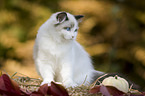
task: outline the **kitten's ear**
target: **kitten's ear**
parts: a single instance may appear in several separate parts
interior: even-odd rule
[[[66,12],[62,12],[58,14],[57,14],[56,18],[59,24],[60,23],[61,23],[68,19],[67,14]]]
[[[74,15],[75,19],[79,22],[82,22],[82,17],[83,19],[84,15]]]

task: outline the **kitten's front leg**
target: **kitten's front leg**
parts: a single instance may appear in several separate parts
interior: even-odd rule
[[[43,83],[42,81],[41,85],[46,84],[50,85],[52,80],[53,82],[54,80],[54,72],[52,67],[52,63],[47,60],[37,60],[37,64],[36,62],[37,68],[40,74],[43,79]]]
[[[77,83],[74,82],[74,78],[76,77],[73,77],[73,71],[72,67],[70,63],[64,63],[62,66],[61,72],[62,80],[63,78],[62,82],[65,87],[74,87],[78,86]]]

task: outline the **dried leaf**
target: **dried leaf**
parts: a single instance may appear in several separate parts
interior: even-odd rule
[[[100,87],[102,86],[97,85],[96,86],[92,88],[89,92],[92,93],[96,93],[100,92]]]
[[[107,89],[106,86],[102,85],[101,84],[100,91],[101,93],[106,96],[111,96],[111,95]]]
[[[110,95],[116,96],[120,96],[124,94],[126,93],[124,93],[121,91],[120,91],[114,87],[112,86],[96,85],[95,87],[90,90],[90,93],[97,93],[101,92],[103,95],[108,96],[112,96]]]
[[[62,85],[54,83],[55,82],[51,82],[50,91],[51,89],[51,94],[54,96],[69,96],[67,91]]]
[[[38,93],[40,93],[44,95],[51,95],[50,86],[47,85],[49,84],[45,84],[39,87],[41,88],[38,89]]]
[[[68,93],[64,87],[60,85],[53,82],[51,82],[51,86],[48,86],[48,84],[45,84],[39,87],[41,88],[38,89],[38,91],[31,92],[33,93],[29,96],[44,96],[48,95],[57,96],[69,96]]]
[[[112,86],[106,86],[107,89],[110,94],[114,96],[119,96],[125,94],[125,93]]]
[[[34,91],[34,93],[33,91],[31,95],[28,96],[46,96],[36,91]]]
[[[36,91],[32,92],[30,96],[42,96],[51,95],[49,86],[47,85],[49,84],[45,84],[41,86],[40,86],[38,90],[39,91]],[[49,92],[48,93],[48,91],[49,91]]]
[[[1,95],[10,96],[20,96],[20,89],[18,84],[9,78],[9,76],[5,74],[3,74],[0,78],[0,93]]]
[[[142,92],[143,95],[145,95],[145,92]]]

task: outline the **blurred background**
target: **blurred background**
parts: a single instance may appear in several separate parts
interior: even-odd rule
[[[35,69],[35,68],[32,56],[33,50],[34,41],[37,33],[38,28],[49,18],[52,13],[59,11],[66,11],[71,13],[75,15],[82,14],[86,16],[80,24],[79,35],[78,33],[77,41],[84,46],[87,51],[92,57],[94,65],[96,70],[113,73],[114,72],[121,73],[138,85],[139,85],[141,90],[145,90],[145,0],[89,0],[56,0],[0,0],[0,69],[4,70],[11,75],[17,72],[21,73],[34,78],[39,78]]]

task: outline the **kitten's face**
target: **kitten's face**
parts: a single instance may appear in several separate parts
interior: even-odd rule
[[[75,16],[65,12],[59,12],[52,15],[55,17],[55,22],[54,27],[58,33],[59,34],[61,35],[59,36],[63,36],[61,37],[67,40],[71,40],[76,39],[77,34],[79,26],[78,28],[78,20],[82,18],[84,16],[80,15],[77,15]]]

